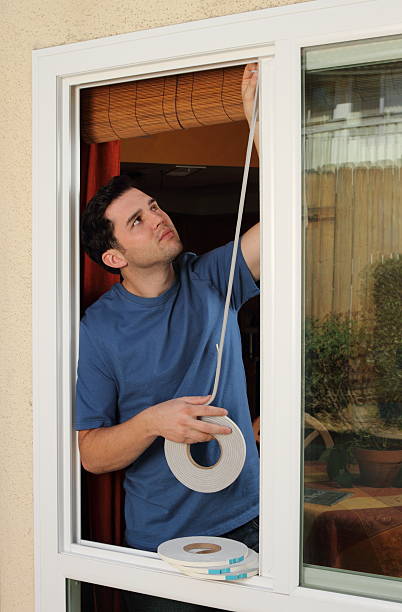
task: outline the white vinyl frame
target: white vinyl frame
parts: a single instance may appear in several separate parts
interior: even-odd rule
[[[400,610],[400,603],[345,594],[300,586],[300,537],[301,327],[301,47],[399,34],[402,30],[402,3],[397,0],[318,0],[228,16],[33,51],[33,327],[35,560],[37,612],[65,611],[66,578],[105,585],[237,611],[319,612]],[[257,58],[260,64],[261,208],[262,233],[261,372],[261,558],[260,575],[242,584],[197,581],[173,570],[152,554],[80,540],[79,528],[79,461],[75,435],[72,430],[72,411],[75,376],[79,303],[79,257],[78,234],[79,187],[79,89],[93,85],[242,63]]]

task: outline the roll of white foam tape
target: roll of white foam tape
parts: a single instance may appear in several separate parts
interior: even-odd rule
[[[242,433],[238,426],[229,417],[201,417],[201,420],[222,426],[230,427],[232,431],[230,434],[221,434],[214,436],[219,445],[221,454],[217,462],[213,466],[207,467],[197,464],[192,457],[190,451],[190,445],[175,442],[165,439],[165,454],[167,462],[174,475],[182,484],[195,491],[206,493],[212,493],[224,489],[235,481],[239,475],[244,465],[246,454],[246,444]]]
[[[226,538],[207,536],[192,536],[169,540],[160,544],[157,550],[160,557],[167,562],[177,565],[192,567],[197,566],[208,567],[220,567],[242,562],[247,557],[249,550],[247,546],[240,542]]]

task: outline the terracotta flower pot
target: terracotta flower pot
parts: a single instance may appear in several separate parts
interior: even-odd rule
[[[373,487],[391,487],[402,465],[402,450],[379,450],[356,448],[354,452],[360,469],[361,483]]]

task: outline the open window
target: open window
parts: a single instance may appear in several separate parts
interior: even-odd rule
[[[201,255],[232,240],[234,236],[249,128],[244,116],[241,94],[241,87],[244,65],[240,65],[81,89],[80,99],[81,151],[81,208],[96,190],[116,174],[126,174],[138,181],[144,192],[156,198],[159,206],[171,217],[186,250]],[[116,545],[122,545],[124,526],[122,472],[99,476],[82,471],[81,539]],[[243,347],[243,359],[247,380],[250,414],[253,421],[259,417],[259,299],[255,297],[245,303],[238,314]],[[119,275],[109,273],[81,254],[81,312],[115,283],[120,281]],[[259,221],[259,196],[258,156],[254,152],[248,184],[242,228],[242,234]]]
[[[307,446],[305,470],[301,448],[305,407],[314,405],[319,393],[306,384],[302,367],[311,366],[304,354],[306,333],[305,316],[334,312],[334,295],[341,300],[354,273],[364,240],[361,223],[352,223],[350,215],[357,219],[366,198],[377,202],[376,224],[366,225],[371,237],[381,218],[384,242],[391,231],[392,247],[379,249],[387,269],[399,261],[399,156],[376,174],[374,187],[366,169],[368,162],[391,159],[388,154],[379,157],[379,140],[374,141],[375,157],[359,158],[354,147],[363,132],[396,135],[391,154],[396,155],[399,119],[399,78],[395,69],[402,58],[400,41],[402,10],[398,0],[321,0],[303,3],[34,52],[34,383],[37,609],[45,612],[65,609],[66,579],[155,594],[233,610],[320,610],[341,607],[347,612],[357,610],[398,609],[402,598],[400,570],[378,574],[342,562],[335,567],[316,555],[324,551],[317,536],[328,531],[328,511],[311,502],[301,520],[304,499],[298,494],[310,461],[317,461],[321,455],[319,438]],[[80,465],[72,423],[79,315],[80,264],[78,234],[80,199],[80,94],[86,89],[238,66],[256,58],[260,66],[260,166],[259,181],[262,247],[260,381],[261,430],[260,545],[260,574],[241,585],[204,584],[167,568],[154,554],[136,554],[118,547],[81,538]],[[309,441],[317,428],[324,445],[328,432],[336,447],[338,439],[318,410],[307,422]],[[355,393],[365,372],[357,367],[348,383]],[[162,161],[165,170],[209,164]],[[335,271],[354,263],[334,293]],[[394,519],[398,514],[398,492],[387,503]],[[393,376],[399,377],[399,345],[394,347]],[[152,176],[154,160],[141,160],[142,172]],[[336,148],[337,136],[346,129],[349,139],[344,147]],[[353,311],[357,298],[355,282],[349,284],[349,296]],[[311,536],[311,515],[320,514],[315,537]],[[339,165],[335,169],[321,168],[323,158]],[[336,243],[340,258],[327,265]],[[302,526],[307,544],[300,555]],[[187,175],[195,181],[202,177],[201,171]],[[310,477],[306,488],[316,489]],[[180,180],[165,173],[164,180]]]

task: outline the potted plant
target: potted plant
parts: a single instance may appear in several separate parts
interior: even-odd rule
[[[397,257],[371,265],[367,275],[369,283],[367,294],[369,300],[365,312],[360,312],[358,320],[339,314],[332,314],[321,320],[313,319],[306,321],[305,336],[305,411],[323,417],[334,416],[338,424],[343,421],[343,433],[338,434],[335,446],[324,453],[329,478],[344,487],[352,486],[355,480],[370,486],[386,487],[396,483],[402,486],[402,439],[395,439],[395,431],[402,430],[402,258]],[[375,423],[360,417],[372,404],[378,408],[381,419]],[[349,413],[344,410],[348,407],[354,409],[359,418],[352,427]],[[360,475],[353,473],[349,466],[359,463]],[[393,429],[391,436],[390,425]]]
[[[360,432],[359,439],[355,441],[354,454],[359,465],[360,475],[360,482],[366,485],[376,487],[389,487],[394,485],[401,469],[402,463],[402,440],[395,440],[376,436],[365,432]]]
[[[331,449],[327,449],[322,457],[327,463],[327,471],[329,479],[344,487],[351,487],[356,482],[367,486],[380,487],[402,486],[402,439],[392,439],[380,437],[365,431],[359,431],[349,436],[345,437]],[[359,466],[359,474],[355,474],[350,468],[352,464],[357,462]]]

